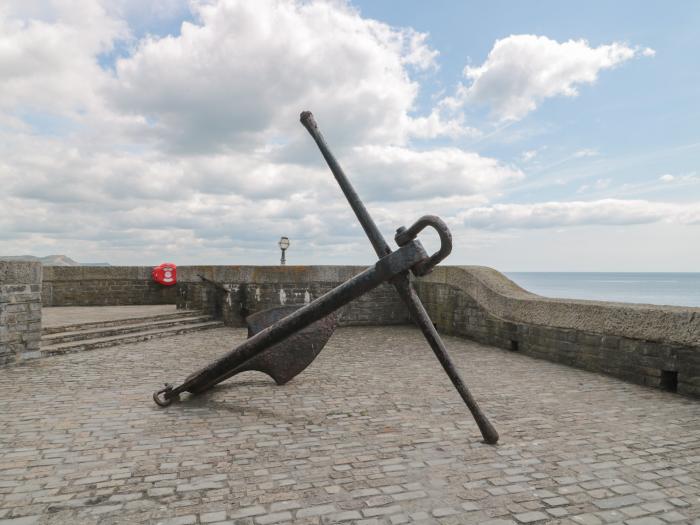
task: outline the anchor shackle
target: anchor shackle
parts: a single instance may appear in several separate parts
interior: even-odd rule
[[[413,266],[411,270],[414,275],[419,276],[424,276],[431,272],[433,268],[443,260],[451,253],[452,247],[452,237],[448,227],[443,220],[436,216],[432,215],[425,215],[408,228],[402,227],[398,228],[395,237],[395,241],[399,246],[403,246],[416,238],[419,233],[428,226],[432,227],[438,233],[441,243],[440,248],[437,252]]]

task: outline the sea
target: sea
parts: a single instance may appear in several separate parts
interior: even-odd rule
[[[562,272],[504,272],[508,277],[524,289],[536,294],[549,297],[666,305],[700,307],[700,273],[642,273]]]

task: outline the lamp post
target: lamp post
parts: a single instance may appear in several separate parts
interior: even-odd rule
[[[279,241],[278,244],[282,252],[281,257],[280,264],[285,266],[286,262],[285,253],[288,248],[289,248],[290,244],[289,238],[285,236],[282,236]]]

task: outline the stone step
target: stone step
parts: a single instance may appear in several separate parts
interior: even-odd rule
[[[83,351],[131,343],[146,341],[152,339],[173,336],[191,332],[217,328],[224,326],[222,321],[209,321],[207,322],[177,326],[167,328],[137,332],[108,337],[89,339],[49,345],[42,345],[41,350],[41,356],[50,356]]]
[[[203,311],[193,310],[183,310],[175,313],[155,315],[151,316],[99,321],[51,327],[44,327],[42,330],[42,336],[61,332],[71,332],[96,328],[127,325],[132,324],[141,324],[147,322],[178,319],[198,315],[204,315]]]
[[[50,345],[86,339],[91,339],[104,338],[124,334],[171,327],[176,326],[194,324],[210,321],[211,317],[204,315],[196,315],[194,316],[173,318],[173,319],[150,320],[150,318],[142,319],[142,323],[131,323],[120,325],[84,329],[58,332],[53,333],[42,336],[41,341],[42,345]]]

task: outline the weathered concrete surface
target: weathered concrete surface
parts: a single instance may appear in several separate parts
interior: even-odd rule
[[[145,305],[123,306],[85,307],[43,307],[42,321],[45,328],[50,328],[71,325],[108,321],[140,318],[161,315],[173,314],[178,311],[173,303],[172,305]]]
[[[445,341],[466,380],[503,437],[500,446],[481,445],[476,426],[417,330],[405,327],[340,328],[316,361],[290,384],[280,388],[262,374],[243,374],[202,396],[162,410],[152,404],[150,393],[165,380],[177,381],[246,337],[243,330],[226,329],[36,361],[0,373],[0,524],[35,523],[229,523],[263,525],[267,523],[500,523],[625,523],[629,525],[697,522],[700,512],[700,405],[691,399],[451,337]]]
[[[17,362],[27,358],[38,357],[39,353],[41,330],[41,299],[42,265],[37,262],[15,261],[0,261],[0,365]]]

